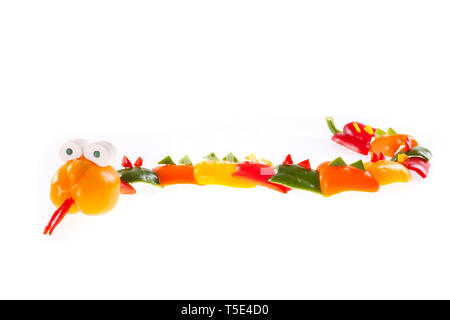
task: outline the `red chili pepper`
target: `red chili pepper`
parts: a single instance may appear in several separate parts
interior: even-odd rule
[[[283,165],[292,165],[293,163],[293,162],[292,158],[290,154],[288,154],[283,162]]]
[[[267,187],[280,192],[285,193],[291,190],[291,188],[275,183],[269,182],[269,178],[271,178],[275,173],[273,167],[264,164],[258,163],[254,163],[244,162],[236,165],[236,172],[232,174],[234,176],[249,182],[255,183],[255,184]]]
[[[133,166],[129,159],[125,156],[123,156],[122,163],[122,167],[127,168],[132,168]]]
[[[299,163],[298,164],[298,165],[308,170],[311,170],[311,167],[309,159],[307,159]]]
[[[135,194],[136,192],[136,191],[133,186],[128,183],[123,181],[124,180],[120,180],[120,193],[123,194]]]
[[[135,167],[141,167],[143,163],[143,161],[141,157],[138,157],[134,164]]]
[[[335,127],[333,118],[327,116],[326,120],[330,130],[333,134],[332,140],[352,150],[361,154],[366,155],[369,153],[370,145],[372,139],[375,135],[375,131],[376,129],[358,122],[352,122],[345,125],[342,132]]]
[[[371,162],[376,162],[381,160],[385,160],[385,157],[382,151],[381,153],[380,151],[379,156],[377,153],[373,153],[371,157]]]
[[[68,198],[58,207],[52,216],[44,231],[44,234],[47,234],[52,235],[53,232],[56,227],[63,219],[72,206],[75,202],[72,198]]]
[[[404,150],[405,152],[409,152],[412,148],[412,142],[409,136],[408,136],[405,141],[405,145]]]
[[[430,167],[430,163],[424,159],[419,157],[410,157],[402,163],[407,169],[414,171],[419,174],[422,178],[426,178],[428,174]]]

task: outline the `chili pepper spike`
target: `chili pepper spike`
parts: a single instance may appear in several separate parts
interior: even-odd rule
[[[311,167],[309,159],[307,159],[299,163],[298,164],[298,165],[308,170],[311,170]]]
[[[169,154],[168,156],[167,156],[160,161],[159,160],[158,164],[171,165],[175,165],[175,163],[170,156]]]
[[[203,159],[214,161],[219,161],[220,159],[216,156],[214,152],[211,153],[203,157]]]
[[[386,132],[381,129],[377,128],[375,131],[375,136],[376,138],[386,135]]]
[[[371,162],[377,162],[379,159],[380,161],[380,159],[377,153],[375,152],[373,152],[371,158]]]
[[[127,168],[132,168],[133,166],[130,160],[125,156],[123,156],[122,162],[121,166],[122,164],[122,167]]]
[[[234,155],[232,152],[230,152],[221,160],[234,163],[238,163],[239,161]]]
[[[347,165],[344,160],[340,157],[339,157],[335,159],[329,163],[329,166],[343,167],[347,166]]]
[[[385,156],[383,152],[380,152],[378,158],[378,160],[385,160]]]
[[[141,167],[143,163],[143,161],[141,157],[138,157],[134,164],[134,167]]]
[[[397,133],[395,130],[390,127],[387,132],[388,135],[396,135]]]
[[[293,162],[292,158],[290,154],[288,154],[283,162],[283,165],[292,165],[293,163]]]
[[[63,219],[67,213],[70,209],[70,208],[74,203],[74,199],[70,198],[64,201],[59,208],[55,211],[46,227],[43,234],[47,234],[52,235],[53,232],[56,227]]]
[[[187,156],[189,155],[186,155],[180,159],[179,162],[180,163],[184,165],[194,166],[193,165],[193,164],[189,157]]]

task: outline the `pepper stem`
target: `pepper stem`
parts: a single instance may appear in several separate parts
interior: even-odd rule
[[[334,120],[332,117],[326,117],[325,119],[329,129],[333,134],[340,133],[343,131],[338,130],[335,125]]]

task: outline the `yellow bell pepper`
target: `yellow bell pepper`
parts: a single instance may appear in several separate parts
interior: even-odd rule
[[[218,160],[206,160],[208,161],[203,161],[195,165],[194,170],[194,176],[198,184],[203,185],[220,185],[238,188],[251,188],[257,186],[253,183],[249,182],[233,176],[232,174],[236,172],[236,163],[231,163]]]
[[[374,162],[368,162],[364,164],[365,169],[372,175],[379,184],[385,185],[397,182],[406,182],[410,181],[412,177],[410,171],[406,167],[399,163],[388,160],[381,160]]]

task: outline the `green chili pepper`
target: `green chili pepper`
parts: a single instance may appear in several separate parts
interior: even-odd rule
[[[344,160],[340,157],[339,157],[335,159],[330,163],[329,162],[329,166],[333,166],[342,167],[348,166],[347,165]]]
[[[365,171],[365,168],[362,160],[359,160],[349,165],[351,166],[361,170]]]
[[[234,163],[239,163],[239,160],[235,157],[233,153],[229,152],[231,153],[229,153],[221,160]]]
[[[155,172],[152,171],[152,170],[140,167],[135,167],[131,168],[127,168],[121,169],[117,171],[120,176],[120,179],[125,182],[128,183],[143,182],[159,186],[159,181],[158,177]]]
[[[381,129],[377,128],[375,131],[375,137],[378,137],[386,135],[386,132]]]
[[[289,187],[293,188],[302,189],[322,194],[320,187],[319,174],[314,170],[309,170],[297,165],[278,165],[275,169],[275,175],[270,178],[269,182],[280,184]]]
[[[158,162],[158,164],[173,165],[175,165],[175,163],[170,156],[166,156],[166,157],[162,159],[162,160]]]
[[[389,128],[387,132],[389,136],[390,135],[396,135],[397,134],[395,130],[391,128]]]
[[[216,156],[214,152],[213,152],[209,154],[202,158],[204,159],[216,161],[217,161],[221,160]]]
[[[193,166],[193,164],[189,157],[187,156],[189,155],[186,155],[180,159],[179,162],[180,163],[186,165]]]
[[[399,152],[392,157],[391,161],[398,161],[398,155],[401,154],[405,154],[410,157],[419,157],[424,159],[427,161],[429,161],[431,159],[432,155],[431,151],[428,149],[424,147],[420,146],[416,146],[409,151],[407,152],[403,151]]]

